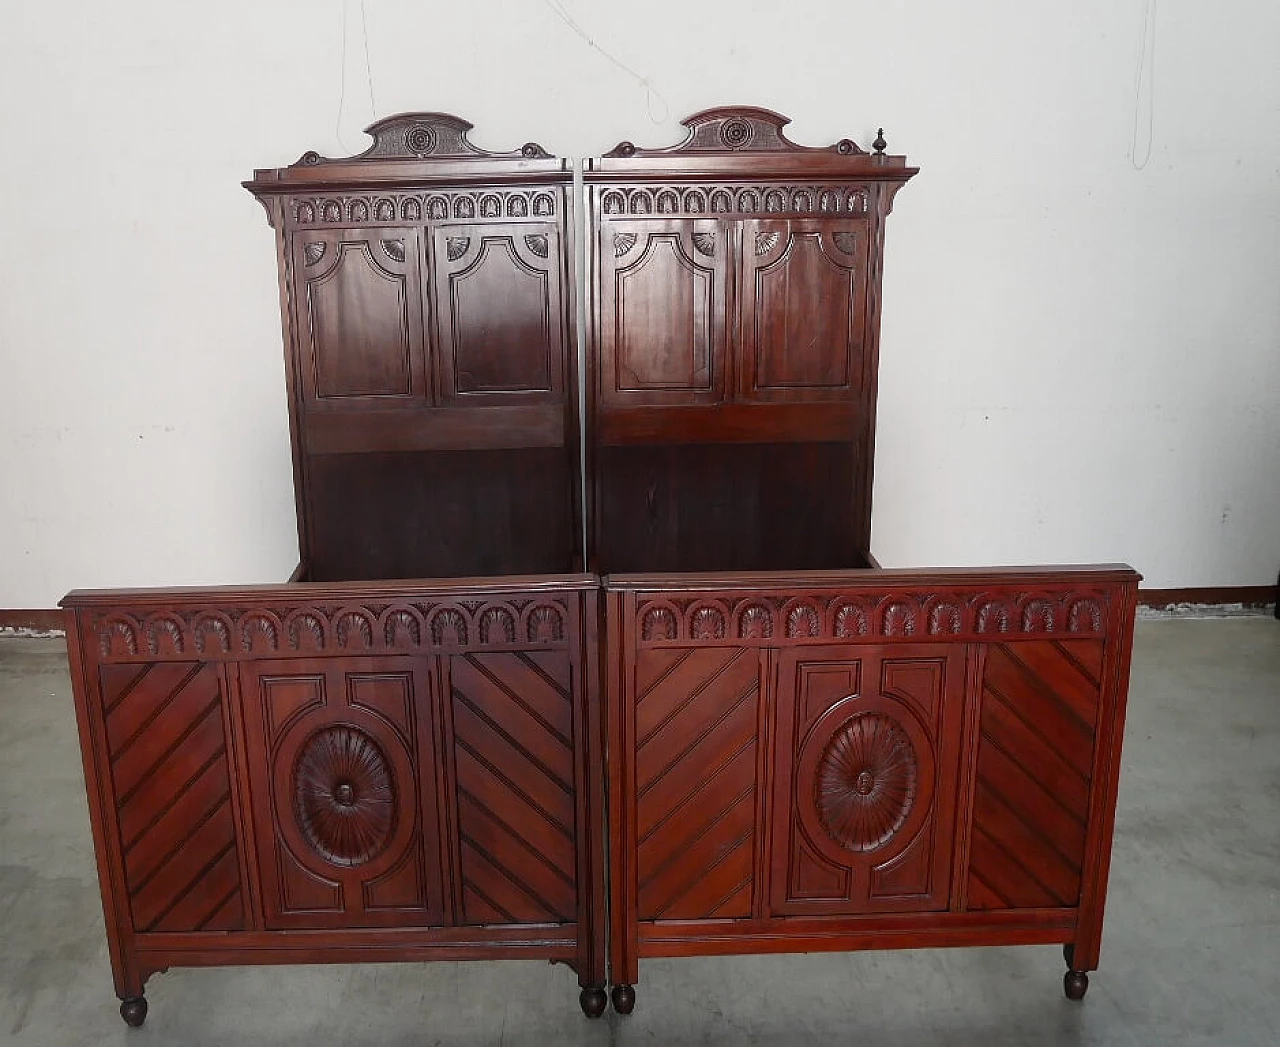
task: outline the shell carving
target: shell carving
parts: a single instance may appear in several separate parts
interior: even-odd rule
[[[917,795],[919,772],[917,754],[906,732],[888,716],[875,713],[862,713],[845,722],[834,734],[818,760],[814,800],[820,821],[829,836],[841,847],[854,852],[872,852],[888,843],[908,819]]]
[[[293,779],[295,812],[303,837],[322,858],[335,865],[349,867],[364,864],[381,854],[394,834],[397,810],[392,774],[385,754],[370,736],[356,728],[345,725],[321,729],[304,744],[296,762]]]

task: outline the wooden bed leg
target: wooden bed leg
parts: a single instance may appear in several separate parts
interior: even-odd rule
[[[121,1016],[128,1026],[135,1028],[142,1026],[148,1013],[148,1002],[140,992],[140,995],[124,997],[119,1007]]]
[[[615,1012],[621,1015],[630,1015],[634,1009],[636,997],[634,986],[629,984],[615,984],[612,989],[611,997]]]
[[[588,986],[582,988],[580,994],[580,1005],[583,1013],[589,1018],[595,1019],[601,1017],[607,1005],[607,995],[603,986]]]
[[[1063,948],[1064,959],[1068,969],[1064,977],[1064,991],[1067,998],[1073,1001],[1079,1001],[1083,999],[1089,986],[1088,972],[1074,967],[1075,948],[1073,943],[1066,943]]]

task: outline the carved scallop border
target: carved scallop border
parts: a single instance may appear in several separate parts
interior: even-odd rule
[[[378,605],[348,604],[240,608],[218,607],[141,612],[124,609],[102,613],[90,621],[98,662],[158,661],[178,659],[229,660],[251,657],[345,653],[411,653],[424,650],[495,649],[553,649],[567,647],[571,627],[567,600],[512,594],[499,598],[431,602],[393,601]]]
[[[1111,595],[1100,590],[1057,592],[1040,590],[1005,595],[977,589],[934,594],[831,592],[803,592],[778,595],[703,593],[676,600],[666,596],[640,595],[635,628],[640,645],[687,644],[817,643],[856,640],[935,640],[939,637],[1097,637],[1105,635]]]

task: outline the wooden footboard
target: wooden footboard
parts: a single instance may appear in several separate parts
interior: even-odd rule
[[[597,579],[576,576],[458,580],[441,584],[305,584],[249,588],[75,592],[64,600],[78,720],[116,989],[130,1022],[144,1018],[143,984],[150,973],[175,965],[530,956],[565,961],[577,968],[586,1006],[604,1008],[603,774],[596,657]]]
[[[1097,964],[1111,841],[1138,576],[1126,566],[992,571],[868,571],[851,573],[613,576],[606,583],[611,882],[611,951],[615,1006],[632,1007],[639,959],[644,956],[1058,942],[1068,945],[1067,994],[1078,999]]]

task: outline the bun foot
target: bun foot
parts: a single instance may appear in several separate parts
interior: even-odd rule
[[[136,1028],[142,1026],[148,1013],[148,1004],[144,996],[125,998],[120,1005],[120,1014],[128,1026]]]
[[[583,1012],[588,1018],[595,1019],[601,1017],[606,1007],[608,998],[603,987],[588,987],[582,989],[580,995],[580,1005]]]
[[[616,1013],[623,1015],[630,1015],[634,1009],[636,998],[634,986],[618,984],[613,986],[611,995],[613,1007]]]
[[[1089,985],[1089,979],[1086,972],[1078,970],[1068,970],[1064,976],[1064,991],[1067,998],[1073,1001],[1083,1000]]]

